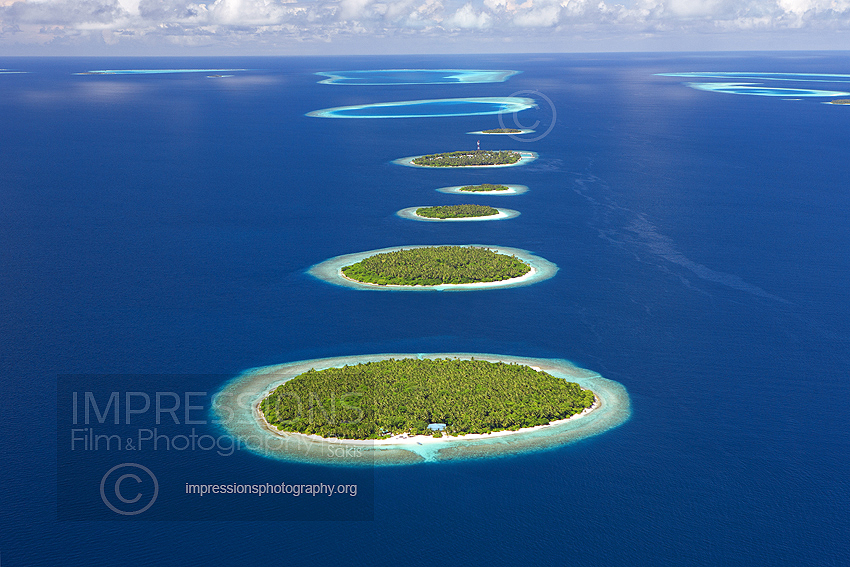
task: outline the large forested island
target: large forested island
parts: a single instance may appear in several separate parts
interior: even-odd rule
[[[429,167],[452,167],[506,165],[517,163],[521,158],[521,154],[515,151],[505,150],[465,150],[420,156],[412,160],[412,164]]]
[[[520,364],[495,363],[478,360],[409,358],[378,361],[317,371],[312,369],[282,384],[261,401],[259,408],[268,423],[280,430],[344,439],[380,439],[399,434],[430,434],[439,437],[444,433],[429,424],[441,424],[448,435],[478,434],[543,425],[575,415],[592,406],[595,400],[593,391],[580,389],[579,385]]]
[[[416,209],[415,214],[419,216],[430,218],[443,219],[461,218],[480,217],[496,215],[500,212],[497,209],[489,206],[470,204],[465,204],[461,205],[439,206],[423,207]]]
[[[497,184],[481,184],[477,185],[472,185],[464,186],[460,187],[459,191],[470,192],[479,192],[502,191],[508,191],[509,187],[505,185]]]
[[[357,263],[340,268],[344,276],[358,282],[383,285],[422,286],[433,286],[445,284],[462,284],[500,281],[520,277],[531,271],[531,267],[513,255],[500,254],[486,248],[467,246],[434,246],[399,250],[378,254],[368,257]]]

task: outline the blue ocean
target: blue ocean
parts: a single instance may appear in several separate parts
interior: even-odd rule
[[[575,54],[302,58],[3,58],[0,82],[0,409],[0,565],[401,565],[845,565],[850,554],[850,291],[850,107],[823,103],[847,97],[850,57],[844,53],[730,53],[722,54]],[[571,443],[517,454],[395,466],[349,467],[272,459],[250,450],[177,448],[174,431],[219,439],[208,402],[226,383],[248,369],[312,359],[378,354],[455,352],[565,360],[621,384],[629,394],[631,416],[618,426]],[[371,291],[334,285],[308,274],[310,267],[337,256],[399,245],[478,244],[520,248],[558,265],[557,274],[533,285],[459,293]],[[325,118],[306,115],[317,110],[382,103],[482,97],[531,98],[537,107],[501,114],[399,118]],[[397,158],[478,147],[536,152],[538,159],[518,167],[467,170],[412,168],[393,163]],[[186,496],[185,484],[263,482],[357,484],[358,496]],[[170,449],[88,451],[87,431],[71,432],[69,412],[85,406],[110,413],[95,426],[121,439],[132,426],[172,437]],[[144,465],[157,479],[158,499],[144,514],[113,514],[106,472],[126,463]],[[512,208],[519,216],[494,222],[440,223],[410,221],[395,214],[406,207],[470,203]],[[488,82],[397,81],[386,69],[519,71]],[[472,196],[437,192],[440,188],[484,183],[526,186],[522,194]],[[386,84],[320,84],[330,72],[377,70]],[[132,502],[145,477],[138,467],[124,482],[123,503]],[[535,132],[511,136],[469,134],[514,125]],[[96,70],[197,70],[197,72],[84,74]]]

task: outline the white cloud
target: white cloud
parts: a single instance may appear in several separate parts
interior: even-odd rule
[[[71,41],[95,40],[117,45],[149,44],[161,37],[180,45],[236,45],[254,42],[331,42],[340,37],[419,37],[438,46],[441,38],[461,38],[472,33],[480,42],[482,29],[491,32],[486,37],[492,47],[503,40],[521,42],[536,35],[549,41],[580,35],[593,38],[656,37],[666,34],[742,34],[757,30],[764,32],[850,33],[850,0],[17,0],[0,0],[0,47],[20,42],[43,45],[58,37]]]
[[[456,11],[453,15],[445,20],[445,25],[450,28],[473,29],[484,29],[489,27],[492,22],[492,18],[487,12],[476,12],[471,3],[467,3]]]

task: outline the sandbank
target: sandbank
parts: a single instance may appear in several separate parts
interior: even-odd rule
[[[496,168],[513,167],[527,164],[535,160],[539,157],[536,152],[515,150],[509,150],[520,154],[520,158],[517,162],[509,164],[479,165],[457,166],[440,167],[417,165],[412,161],[424,155],[399,158],[391,162],[393,163],[404,166],[424,169],[439,170],[476,169],[487,168]]]
[[[323,118],[368,119],[448,117],[489,115],[519,112],[534,107],[535,103],[532,99],[517,97],[470,97],[466,98],[442,99],[429,99],[375,103],[328,108],[308,112],[306,116]]]
[[[519,135],[533,133],[536,131],[532,129],[524,129],[518,129],[518,132],[486,132],[482,130],[478,131],[467,132],[467,134],[476,135],[482,135],[486,136],[491,135],[508,135],[506,136],[515,135]]]
[[[557,265],[527,251],[509,247],[475,244],[459,245],[486,248],[497,253],[513,255],[530,266],[532,270],[520,277],[492,282],[481,282],[461,284],[442,284],[433,286],[381,285],[356,281],[345,276],[341,271],[343,267],[356,263],[368,257],[381,253],[397,251],[403,249],[411,249],[436,246],[440,245],[421,245],[399,246],[338,256],[312,266],[308,271],[310,275],[332,284],[363,290],[390,291],[478,291],[499,288],[508,288],[534,284],[553,277],[558,270]]]
[[[507,190],[493,191],[460,191],[462,187],[475,184],[466,184],[468,185],[444,187],[436,189],[436,191],[443,193],[473,196],[499,196],[518,195],[526,192],[529,190],[527,186],[523,185],[509,184],[502,184],[509,188]]]
[[[213,398],[213,410],[219,419],[219,425],[245,448],[262,455],[281,460],[340,466],[396,465],[498,457],[553,448],[604,432],[625,422],[631,413],[628,394],[622,385],[561,359],[538,359],[490,354],[466,353],[414,353],[410,354],[376,354],[301,361],[249,370],[229,381]],[[259,403],[279,385],[312,368],[318,370],[364,362],[413,357],[418,358],[459,358],[523,364],[573,382],[595,393],[594,407],[577,415],[542,426],[485,434],[473,434],[455,437],[403,436],[378,440],[342,440],[280,431],[268,424],[259,410]]]
[[[397,212],[396,215],[405,219],[430,222],[453,222],[476,221],[481,221],[504,220],[514,218],[520,215],[520,212],[510,209],[496,208],[498,214],[483,216],[471,217],[449,218],[444,219],[424,217],[416,214],[416,210],[430,205],[425,205],[421,206],[405,208]]]
[[[378,86],[396,85],[470,84],[479,83],[503,82],[521,71],[507,70],[434,69],[380,69],[376,70],[358,70],[323,72],[317,72],[316,75],[329,77],[318,82],[322,84]]]

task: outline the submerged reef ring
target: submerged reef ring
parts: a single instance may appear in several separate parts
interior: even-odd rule
[[[531,99],[515,97],[473,97],[469,98],[433,99],[388,102],[330,108],[308,112],[305,116],[325,118],[358,118],[362,119],[395,118],[449,117],[514,113],[534,107],[535,103]]]
[[[134,75],[157,74],[190,73],[218,73],[227,72],[246,71],[249,69],[140,69],[136,70],[127,69],[123,70],[93,70],[73,74],[78,75]]]
[[[850,82],[850,75],[846,74],[795,73],[748,72],[677,72],[673,73],[657,73],[656,76],[660,76],[690,78],[706,78],[768,80],[781,81],[814,82],[826,82],[833,83]]]
[[[539,157],[536,152],[515,150],[506,150],[520,154],[520,159],[514,163],[486,165],[469,165],[445,167],[436,167],[425,165],[420,165],[412,162],[417,159],[425,155],[400,158],[392,161],[392,163],[405,166],[426,169],[448,170],[459,169],[488,168],[514,167],[528,164],[535,160]]]
[[[382,86],[387,85],[415,85],[484,83],[503,82],[521,71],[505,70],[472,70],[450,69],[387,69],[383,70],[363,70],[320,72],[314,74],[329,77],[318,82],[321,84]]]
[[[685,83],[685,85],[698,90],[731,94],[763,96],[782,97],[826,97],[845,96],[850,94],[846,92],[809,89],[779,88],[762,86],[757,83]]]
[[[212,410],[220,425],[243,448],[267,457],[286,461],[338,466],[408,465],[423,463],[502,457],[555,448],[581,439],[600,434],[627,421],[631,412],[629,395],[621,384],[560,359],[543,359],[472,353],[378,354],[308,360],[251,369],[230,380],[213,398]],[[566,379],[594,392],[597,402],[592,410],[552,424],[510,432],[438,438],[423,436],[366,441],[344,440],[279,431],[268,425],[259,409],[260,402],[281,384],[311,369],[319,370],[376,361],[403,358],[456,358],[520,364],[544,371],[556,377]]]
[[[515,184],[503,184],[509,189],[498,191],[480,191],[476,192],[468,191],[461,191],[462,188],[467,186],[453,186],[439,188],[435,190],[442,193],[452,194],[481,196],[509,196],[518,195],[526,192],[529,190],[527,186]]]
[[[396,213],[397,216],[410,220],[430,222],[453,222],[476,221],[506,220],[519,216],[520,212],[511,209],[497,208],[498,213],[493,215],[450,218],[440,219],[442,218],[431,218],[415,214],[418,209],[423,207],[410,207],[401,210]]]
[[[475,291],[523,286],[541,282],[554,276],[558,270],[557,265],[525,250],[501,246],[473,244],[459,246],[484,248],[500,254],[512,255],[531,267],[530,271],[523,276],[499,281],[457,284],[421,285],[382,285],[355,281],[343,275],[342,268],[379,254],[419,248],[430,248],[439,245],[423,245],[399,246],[338,256],[315,265],[308,270],[309,274],[328,283],[360,290],[385,291],[409,291],[418,292],[441,291]]]

